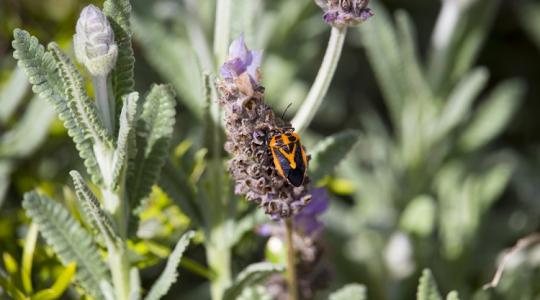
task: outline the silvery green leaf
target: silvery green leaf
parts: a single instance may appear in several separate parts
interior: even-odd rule
[[[241,295],[239,296],[238,296],[237,300],[271,300],[273,299],[272,295],[270,295],[265,286],[261,285],[256,285],[244,289]]]
[[[204,103],[202,94],[203,88],[203,74],[196,55],[186,40],[181,39],[174,35],[168,32],[159,24],[145,18],[136,16],[134,19],[133,27],[136,38],[142,47],[146,57],[151,65],[169,82],[173,85],[178,94],[178,100],[182,102],[196,115],[201,117],[203,113]]]
[[[449,96],[447,101],[441,112],[437,132],[438,136],[442,138],[451,130],[462,122],[467,119],[472,108],[473,102],[480,93],[487,83],[488,77],[488,71],[483,68],[476,68],[465,76],[459,82]]]
[[[0,89],[0,124],[6,122],[12,115],[21,102],[28,90],[29,84],[25,73],[22,68],[18,67],[19,68],[15,68],[9,79],[9,81],[3,85]]]
[[[418,287],[417,292],[417,300],[443,300],[438,290],[438,288],[434,278],[433,277],[431,272],[429,269],[425,269],[422,274],[421,278],[420,278]]]
[[[11,129],[0,136],[0,157],[21,158],[27,157],[37,149],[45,140],[49,131],[49,128],[55,116],[55,112],[50,104],[35,96],[32,99],[22,117]]]
[[[24,30],[16,29],[14,32],[14,40],[12,45],[15,50],[13,56],[18,60],[18,64],[26,73],[29,81],[33,86],[32,90],[54,106],[59,118],[63,121],[68,133],[72,138],[87,169],[88,173],[92,176],[92,180],[97,183],[101,182],[101,175],[93,150],[93,143],[88,137],[83,125],[81,123],[81,117],[72,97],[69,97],[66,92],[63,79],[60,75],[55,59],[52,54],[44,49],[37,39]]]
[[[87,293],[98,299],[104,299],[100,289],[100,282],[103,280],[108,281],[109,276],[107,268],[101,259],[98,249],[92,238],[70,214],[67,210],[53,200],[45,196],[37,194],[36,192],[30,192],[25,194],[23,206],[27,214],[33,221],[39,225],[39,230],[49,245],[53,248],[63,264],[67,266],[71,262],[77,262],[77,271],[76,279]]]
[[[516,80],[509,80],[499,84],[488,96],[486,100],[481,103],[470,123],[461,136],[459,142],[461,148],[468,151],[472,151],[488,143],[494,138],[501,133],[511,119],[521,102],[525,89],[523,82]]]
[[[341,161],[346,156],[356,143],[359,137],[359,133],[352,130],[347,130],[340,133],[330,136],[319,142],[315,148],[311,151],[312,158],[309,163],[308,169],[310,173],[310,177],[315,183],[331,173],[336,165],[338,165]]]
[[[233,283],[226,289],[222,300],[233,300],[238,298],[242,293],[244,289],[254,286],[261,282],[269,276],[275,273],[281,272],[285,269],[281,266],[275,265],[271,263],[265,262],[255,263],[248,266],[242,271],[238,275],[235,279]]]
[[[123,101],[122,110],[120,114],[118,138],[117,139],[117,145],[113,157],[113,178],[112,184],[113,189],[117,189],[119,184],[122,182],[125,177],[128,167],[129,160],[134,158],[136,154],[135,130],[137,118],[137,112],[139,96],[137,92],[134,92],[125,96]]]
[[[169,154],[169,145],[173,132],[175,120],[175,105],[174,92],[171,87],[164,85],[154,85],[142,104],[140,117],[138,119],[136,133],[136,144],[137,152],[132,161],[128,170],[127,185],[129,188],[128,196],[130,200],[131,207],[136,209],[139,205],[141,200],[150,193],[152,185],[156,183],[160,176],[161,169]]]
[[[190,240],[194,237],[194,233],[195,232],[191,231],[186,233],[181,237],[167,261],[166,267],[157,280],[152,286],[148,294],[145,298],[145,300],[157,300],[166,295],[171,286],[177,279],[178,274],[177,269],[183,254],[189,244]]]
[[[116,112],[121,111],[123,97],[133,91],[134,83],[134,66],[135,60],[133,52],[131,38],[132,34],[131,30],[130,17],[132,8],[129,0],[105,0],[103,6],[103,13],[108,16],[115,37],[115,41],[118,47],[118,53],[116,65],[109,76],[111,80],[113,90],[116,101]]]
[[[99,231],[106,242],[108,247],[113,247],[120,242],[120,238],[117,234],[115,227],[111,218],[106,211],[102,209],[100,203],[88,186],[80,174],[76,171],[71,171],[70,174],[73,181],[77,198],[87,218],[95,229]]]
[[[366,289],[364,285],[354,283],[352,284],[348,284],[344,286],[338,290],[329,295],[329,300],[367,300]]]

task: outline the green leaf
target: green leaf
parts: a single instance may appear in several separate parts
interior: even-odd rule
[[[68,287],[76,271],[76,263],[69,263],[56,280],[51,288],[40,291],[31,297],[31,300],[52,300],[60,298],[61,296]]]
[[[489,72],[483,68],[477,68],[465,76],[457,85],[449,96],[446,104],[441,113],[438,126],[438,134],[440,138],[444,138],[449,132],[463,121],[467,119],[472,108],[473,102],[487,83]]]
[[[337,291],[332,293],[329,297],[329,300],[367,300],[366,289],[364,285],[354,283],[352,284],[348,284],[344,286]]]
[[[0,136],[0,157],[6,157],[20,159],[27,157],[35,151],[45,140],[49,132],[49,128],[54,118],[55,113],[51,105],[42,100],[39,96],[35,96],[31,100],[22,117],[11,129]]]
[[[248,266],[241,272],[238,275],[232,284],[225,291],[223,298],[223,300],[233,300],[238,298],[242,293],[244,289],[254,286],[261,282],[269,276],[274,273],[285,271],[284,270],[283,266],[280,266],[266,262],[259,263],[255,263]]]
[[[98,299],[103,299],[98,283],[102,280],[107,280],[109,276],[105,265],[101,259],[98,249],[91,237],[69,213],[66,209],[48,197],[40,195],[35,192],[30,192],[25,194],[23,204],[27,214],[33,221],[39,225],[40,231],[47,242],[55,251],[63,264],[67,266],[70,262],[76,262],[78,267],[76,278],[87,293]]]
[[[113,175],[112,188],[115,189],[119,188],[120,183],[123,183],[128,167],[129,160],[134,158],[136,154],[135,130],[137,118],[137,110],[139,95],[135,91],[125,97],[120,115],[119,126],[119,131],[117,141],[117,145],[113,157]]]
[[[175,121],[175,107],[174,92],[169,86],[163,85],[154,85],[145,100],[137,126],[137,135],[136,139],[137,149],[137,154],[131,164],[131,169],[128,174],[127,185],[129,188],[129,196],[131,207],[137,208],[141,200],[149,194],[152,186],[158,179],[163,165],[169,153],[169,144],[173,133],[173,129]]]
[[[434,279],[430,270],[428,269],[424,269],[421,277],[419,281],[417,292],[417,300],[443,300],[438,290],[437,285]]]
[[[157,22],[140,17],[134,17],[134,26],[135,36],[141,46],[148,61],[156,70],[164,78],[173,85],[179,96],[178,100],[182,101],[196,116],[202,117],[205,103],[200,99],[203,99],[203,73],[198,61],[197,56],[194,51],[186,41],[179,39],[176,35],[169,33]]]
[[[409,202],[401,216],[400,227],[409,232],[417,235],[421,237],[427,237],[432,233],[435,227],[436,208],[434,199],[428,195],[419,195]]]
[[[154,283],[145,299],[146,300],[157,300],[164,296],[168,291],[171,286],[177,279],[177,269],[183,254],[189,244],[195,233],[193,231],[189,231],[182,236],[175,247],[175,248],[169,257],[165,268],[155,283]]]
[[[447,296],[446,300],[460,300],[459,295],[457,291],[451,291]]]
[[[91,142],[87,137],[80,123],[77,111],[73,102],[68,102],[68,98],[65,92],[63,81],[57,69],[57,66],[52,54],[46,51],[37,39],[24,30],[14,29],[14,39],[12,45],[15,50],[13,56],[18,60],[18,64],[26,73],[35,93],[48,101],[55,107],[56,111],[73,140],[86,167],[94,182],[98,183],[102,180],[99,168],[93,152],[93,146]]]
[[[95,229],[99,231],[106,242],[108,247],[110,247],[120,242],[120,238],[117,234],[110,216],[102,209],[99,201],[87,185],[81,175],[76,171],[71,171],[70,174],[73,181],[77,198],[87,218]]]
[[[2,258],[3,258],[4,266],[8,274],[12,276],[16,274],[19,270],[19,266],[17,262],[13,257],[13,256],[8,253],[9,252],[4,252]]]
[[[27,294],[29,294],[33,292],[31,277],[31,273],[33,260],[33,256],[38,235],[38,227],[36,223],[32,223],[29,228],[25,240],[21,268],[21,277],[24,289]]]
[[[115,36],[115,41],[118,47],[118,53],[116,65],[109,76],[111,80],[113,92],[116,100],[116,107],[115,111],[121,111],[123,97],[133,92],[134,84],[134,68],[135,60],[132,47],[131,35],[132,36],[130,21],[131,7],[129,0],[107,0],[104,2],[103,13],[107,15]]]
[[[347,130],[331,136],[318,143],[316,148],[311,152],[312,158],[307,169],[310,170],[310,177],[315,183],[333,171],[334,167],[340,163],[341,161],[355,145],[359,138],[359,133],[353,130]]]
[[[477,110],[471,122],[464,132],[459,141],[460,146],[467,151],[472,151],[490,142],[495,137],[501,133],[511,119],[521,102],[525,89],[523,82],[519,80],[507,80],[496,87],[482,103]]]
[[[7,122],[24,99],[24,97],[28,90],[29,85],[24,72],[21,67],[17,67],[12,73],[9,80],[6,84],[1,87],[0,92],[0,124]]]

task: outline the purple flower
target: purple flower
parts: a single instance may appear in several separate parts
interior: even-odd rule
[[[323,20],[327,23],[331,25],[340,27],[357,25],[362,23],[374,15],[373,11],[367,7],[369,0],[314,0],[324,11]]]
[[[327,192],[325,188],[316,188],[311,191],[312,197],[311,201],[300,213],[295,216],[295,222],[296,230],[300,231],[309,236],[316,236],[323,230],[324,224],[317,218],[327,210],[329,203],[329,197]]]
[[[253,51],[248,49],[244,41],[243,35],[241,35],[232,42],[229,48],[229,56],[227,61],[223,65],[220,70],[221,76],[225,79],[234,79],[239,77],[246,72],[252,83],[258,85],[260,79],[259,70],[262,58],[262,51]]]

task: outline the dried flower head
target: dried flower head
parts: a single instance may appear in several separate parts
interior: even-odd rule
[[[368,6],[370,0],[314,0],[323,9],[324,13],[323,18],[325,22],[331,25],[340,27],[345,26],[353,26],[362,23],[375,14],[373,12]]]
[[[95,76],[108,74],[115,65],[118,52],[117,46],[114,40],[114,33],[105,15],[100,9],[93,5],[88,5],[82,11],[76,25],[76,32],[73,37],[75,54],[78,61],[86,66],[90,73]]]
[[[218,87],[220,94],[219,103],[224,109],[225,128],[227,136],[225,150],[231,154],[232,158],[229,162],[229,170],[236,183],[235,188],[236,194],[245,195],[248,200],[256,203],[261,207],[274,219],[284,218],[297,214],[304,206],[308,204],[311,198],[307,191],[308,178],[304,179],[304,184],[296,188],[279,175],[275,168],[268,145],[268,141],[273,135],[290,126],[274,115],[273,111],[264,101],[264,89],[260,84],[260,71],[261,53],[247,49],[242,36],[231,43],[228,59],[221,68],[222,79],[218,81]]]

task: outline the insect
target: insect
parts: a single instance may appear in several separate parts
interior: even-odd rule
[[[269,144],[270,151],[271,151],[275,167],[279,174],[286,179],[292,185],[297,187],[303,184],[307,169],[308,162],[306,154],[300,140],[300,136],[292,128],[280,129],[279,132],[271,137]]]

